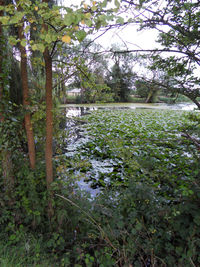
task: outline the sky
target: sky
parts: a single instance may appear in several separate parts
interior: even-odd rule
[[[132,25],[132,26],[129,25],[122,29],[116,29],[110,30],[101,37],[96,40],[96,42],[102,46],[102,49],[109,49],[111,46],[111,44],[117,44],[121,46],[124,46],[125,42],[128,49],[150,49],[154,48],[158,46],[155,41],[157,37],[157,31],[155,30],[149,30],[137,31],[137,27]],[[72,5],[79,5],[84,1],[80,0],[61,0],[63,5],[69,6]],[[85,0],[84,3],[90,3],[90,0]],[[99,32],[93,37],[99,36],[101,32]]]

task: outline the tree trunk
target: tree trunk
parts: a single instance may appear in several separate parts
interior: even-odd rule
[[[50,185],[53,181],[53,167],[52,162],[53,150],[52,146],[53,142],[53,117],[52,110],[53,106],[52,95],[52,61],[48,48],[46,48],[44,54],[45,65],[46,83],[45,87],[46,91],[46,140],[45,153],[46,169],[46,173],[47,187],[48,189]]]
[[[158,94],[159,90],[157,89],[150,89],[150,91],[145,102],[146,103],[156,103],[158,100]]]
[[[52,199],[51,198],[53,197],[51,191],[51,185],[53,181],[53,165],[52,161],[53,153],[53,115],[52,110],[53,106],[52,95],[52,60],[47,47],[44,52],[45,67],[46,81],[45,90],[46,88],[46,134],[45,153],[46,173],[46,177],[47,189],[50,193],[50,197],[48,205],[48,211],[49,217],[52,217],[53,213]]]
[[[28,110],[30,104],[29,99],[28,77],[27,68],[27,60],[26,49],[20,43],[21,63],[21,77],[22,81],[23,97],[23,105],[25,109],[25,116],[24,118],[25,122],[25,126],[27,138],[28,146],[28,151],[30,167],[32,170],[35,169],[35,157],[36,159],[35,153],[35,149],[34,138],[33,129],[31,121],[31,116],[29,111]],[[23,25],[21,26],[19,26],[18,31],[20,40],[24,39],[23,29]]]
[[[54,213],[52,201],[53,196],[52,192],[51,185],[53,181],[53,164],[52,160],[53,154],[53,114],[52,110],[53,108],[52,91],[53,87],[52,74],[52,59],[47,46],[43,54],[45,63],[45,68],[46,82],[45,86],[46,94],[46,134],[45,153],[46,175],[46,179],[47,189],[49,193],[48,210],[48,215],[51,219]],[[43,24],[43,28],[47,33],[48,31],[48,26],[45,24]],[[48,0],[44,0],[42,1],[48,3]]]

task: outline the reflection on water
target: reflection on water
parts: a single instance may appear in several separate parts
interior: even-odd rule
[[[97,110],[97,107],[91,107],[75,106],[76,107],[72,106],[68,108],[66,108],[66,117],[70,118],[71,117],[78,117],[86,115],[90,113],[95,110]]]
[[[66,116],[69,117],[79,117],[87,114],[99,109],[158,109],[177,110],[185,110],[192,111],[196,109],[198,107],[193,103],[183,103],[173,104],[157,103],[153,104],[139,103],[120,103],[118,104],[101,104],[94,105],[96,104],[84,105],[66,105]]]

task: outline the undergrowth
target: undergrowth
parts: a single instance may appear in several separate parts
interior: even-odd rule
[[[192,114],[188,117],[185,112],[153,111],[107,111],[103,110],[84,118],[87,123],[82,125],[88,134],[88,141],[80,146],[72,157],[62,154],[61,142],[57,142],[58,147],[54,159],[54,171],[56,175],[53,187],[53,197],[54,215],[50,222],[46,213],[48,196],[45,184],[45,169],[44,162],[40,159],[35,171],[30,171],[22,150],[17,150],[13,157],[15,176],[15,183],[12,189],[12,194],[6,197],[2,180],[0,184],[1,188],[0,197],[0,266],[74,266],[103,267],[118,266],[131,267],[200,266],[200,217],[199,213],[200,185],[199,151],[192,142],[180,134],[186,131],[190,134],[194,134],[197,139],[199,135],[199,115]],[[94,198],[79,188],[77,182],[78,178],[85,178],[92,186],[101,188],[100,194]],[[94,172],[91,165],[94,158],[99,161],[105,161],[113,164],[109,172]],[[65,138],[62,134],[56,133],[57,138]],[[18,146],[18,140],[14,143]]]

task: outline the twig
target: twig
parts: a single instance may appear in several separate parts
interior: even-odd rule
[[[107,236],[105,232],[99,224],[86,212],[79,206],[75,203],[69,199],[64,197],[65,196],[58,195],[60,194],[54,194],[57,196],[65,200],[74,206],[81,210],[81,212],[87,216],[91,221],[89,222],[92,222],[93,225],[97,227],[100,232],[103,237],[104,235],[104,238],[113,249],[117,250],[113,245],[112,243]]]
[[[185,132],[186,133],[182,133],[181,135],[186,138],[192,141],[200,152],[200,141],[197,139],[193,137],[187,133]]]

